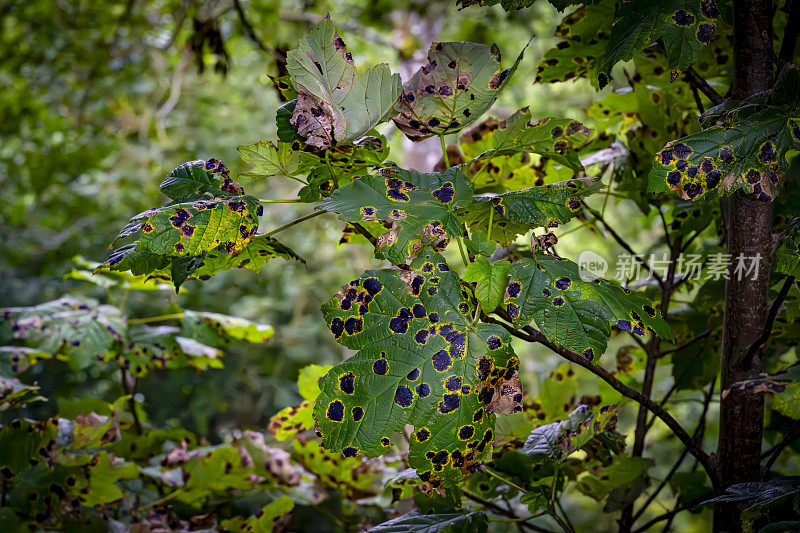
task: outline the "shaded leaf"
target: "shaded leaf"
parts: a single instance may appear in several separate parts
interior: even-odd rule
[[[159,187],[161,192],[173,200],[179,200],[189,197],[193,199],[206,198],[212,198],[243,194],[243,188],[229,177],[229,170],[221,161],[214,159],[193,161],[184,163],[169,173]]]
[[[800,218],[795,218],[787,226],[786,235],[779,248],[775,256],[773,269],[777,272],[800,278]]]
[[[529,455],[545,455],[552,459],[560,462],[569,455],[583,446],[599,433],[613,427],[616,421],[616,409],[607,407],[601,410],[597,416],[585,405],[580,405],[563,421],[555,422],[537,427],[531,431],[524,445],[524,451]]]
[[[208,344],[217,345],[224,343],[228,339],[238,339],[253,343],[264,343],[274,335],[274,329],[270,325],[260,324],[238,317],[209,312],[201,312],[189,310],[184,310],[182,320],[183,331],[184,335]]]
[[[221,526],[227,531],[243,533],[259,533],[273,530],[275,523],[290,513],[294,507],[294,501],[288,496],[282,496],[266,505],[254,516],[247,518],[236,517],[222,521]]]
[[[378,525],[369,530],[376,533],[401,533],[411,532],[415,533],[454,532],[486,532],[488,525],[485,514],[476,512],[462,514],[458,513],[438,514],[422,514],[417,509]]]
[[[106,305],[98,305],[93,301],[67,297],[30,307],[17,307],[0,309],[0,328],[10,331],[13,337],[21,341],[26,345],[66,361],[73,370],[84,368],[94,360],[103,358],[112,347],[123,339],[126,329],[118,308]]]
[[[7,377],[0,375],[0,412],[17,407],[29,402],[42,401],[47,399],[38,395],[40,388],[35,385],[27,385],[15,378]]]
[[[670,327],[645,297],[631,292],[605,280],[583,281],[577,263],[536,252],[533,259],[524,259],[512,265],[509,282],[504,301],[505,310],[517,325],[524,325],[533,320],[550,341],[582,355],[590,361],[601,355],[605,350],[612,327],[642,335],[646,330],[668,340],[672,338]]]
[[[492,312],[499,306],[502,301],[508,280],[508,274],[511,267],[511,263],[507,261],[498,261],[492,264],[485,256],[477,256],[475,261],[469,264],[464,273],[463,280],[477,283],[476,294],[482,310],[486,313]]]
[[[304,174],[310,169],[313,162],[307,161],[308,157],[302,152],[296,149],[288,142],[278,142],[277,148],[272,141],[261,141],[255,143],[239,146],[238,151],[245,162],[254,165],[253,169],[239,176],[254,178],[268,177],[276,175],[293,176]]]
[[[363,135],[385,119],[393,108],[401,92],[401,81],[399,75],[391,73],[387,64],[381,64],[371,67],[360,74],[356,70],[352,58],[330,20],[324,19],[300,40],[299,47],[288,52],[287,67],[293,85],[298,93],[297,102],[292,116],[291,123],[308,144],[322,148],[351,141]]]
[[[348,360],[336,366],[323,378],[314,413],[327,448],[343,451],[345,455],[381,455],[389,448],[393,434],[409,423],[415,427],[410,445],[409,465],[418,470],[422,480],[458,479],[491,451],[494,416],[488,412],[494,398],[494,385],[505,379],[514,379],[518,365],[505,330],[493,324],[472,324],[473,309],[466,291],[440,255],[423,250],[411,266],[411,271],[371,270],[344,287],[338,295],[324,304],[322,310],[331,332],[342,345],[360,351]]]

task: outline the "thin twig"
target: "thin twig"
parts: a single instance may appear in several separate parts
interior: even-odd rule
[[[748,365],[761,346],[765,344],[771,334],[775,319],[779,311],[782,304],[795,280],[795,276],[787,276],[781,289],[778,295],[773,302],[768,314],[764,328],[759,336],[756,340],[750,347],[743,358],[742,365]]]
[[[500,325],[516,337],[529,342],[542,344],[565,359],[584,368],[603,380],[622,395],[643,405],[665,423],[676,436],[703,467],[715,487],[718,485],[718,480],[716,468],[710,456],[698,446],[682,426],[661,406],[638,391],[620,382],[613,374],[602,367],[593,363],[577,353],[554,344],[541,332],[530,326],[525,326],[520,330],[510,325],[486,315],[482,315],[482,321]],[[501,309],[494,311],[505,320],[510,321],[508,315]]]
[[[704,495],[694,499],[683,505],[679,506],[668,512],[658,516],[652,519],[631,533],[643,533],[651,527],[659,522],[669,519],[679,513],[697,506],[707,500],[709,498],[705,493]]]
[[[233,3],[246,34],[260,49],[274,57],[277,62],[282,63],[286,63],[286,56],[275,49],[265,44],[257,35],[252,25],[247,18],[244,9],[239,0],[234,0]]]
[[[763,468],[764,476],[768,473],[775,462],[787,446],[800,436],[800,420],[796,420],[793,424],[782,440],[777,445],[770,449],[771,454]]]
[[[498,505],[488,500],[482,498],[466,490],[461,489],[464,496],[473,501],[482,505],[497,514],[511,518],[519,518],[513,511],[509,511]],[[549,530],[528,523],[524,521],[519,521],[518,523],[520,527],[530,529],[530,530],[545,533],[554,533]]]
[[[356,231],[364,237],[377,249],[378,245],[378,241],[376,237],[375,237],[365,228],[361,224],[356,222],[352,222],[351,224]]]
[[[685,74],[688,82],[702,92],[715,106],[720,104],[724,101],[724,97],[717,92],[710,84],[691,67],[686,69]]]

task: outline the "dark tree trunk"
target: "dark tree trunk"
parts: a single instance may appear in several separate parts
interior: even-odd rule
[[[752,356],[747,356],[750,347],[761,334],[767,316],[771,242],[772,205],[737,192],[724,205],[727,246],[733,265],[739,256],[761,258],[757,275],[737,277],[731,269],[725,292],[725,312],[721,359],[721,390],[725,391],[732,383],[753,377],[763,370],[764,346],[760,347]],[[738,482],[757,480],[761,478],[760,460],[764,405],[763,396],[737,391],[729,393],[721,402],[720,432],[717,456],[721,489]],[[734,0],[734,69],[732,98],[739,99],[770,88],[773,82],[773,54],[771,50],[771,2],[763,0]],[[718,505],[715,509],[714,531],[740,531],[739,508],[731,505]]]

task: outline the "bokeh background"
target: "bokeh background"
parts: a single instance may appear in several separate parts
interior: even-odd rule
[[[431,40],[466,40],[498,44],[508,66],[531,36],[535,35],[513,82],[491,112],[502,119],[527,104],[536,118],[561,114],[587,122],[587,106],[609,93],[595,91],[587,81],[534,85],[536,68],[544,53],[558,42],[552,32],[563,16],[545,2],[508,14],[498,8],[459,10],[454,1],[374,0],[315,1],[137,0],[98,2],[74,0],[26,0],[0,3],[0,306],[31,305],[71,293],[112,301],[106,289],[71,276],[77,256],[101,262],[107,245],[130,217],[162,201],[157,186],[168,172],[187,160],[219,158],[236,174],[246,169],[235,148],[240,145],[273,138],[275,111],[282,101],[267,75],[281,75],[280,57],[327,12],[339,26],[358,65],[384,61],[406,78],[420,65]],[[152,373],[138,388],[154,426],[188,428],[215,444],[236,428],[264,429],[271,414],[300,401],[295,383],[299,369],[310,363],[333,364],[350,354],[333,340],[321,317],[319,305],[365,269],[380,266],[366,246],[339,246],[344,224],[328,214],[283,232],[280,238],[307,260],[307,265],[272,260],[259,275],[246,270],[224,272],[204,283],[188,281],[177,296],[171,288],[128,293],[126,303],[130,316],[145,317],[169,312],[172,306],[236,315],[275,326],[276,336],[264,345],[235,345],[226,351],[225,368],[200,374],[187,370]],[[72,373],[62,361],[47,361],[32,368],[26,382],[37,381],[49,402],[30,409],[31,416],[55,415],[61,402],[86,395],[112,400],[121,394],[115,362]],[[639,252],[648,253],[660,246],[649,221],[629,223],[641,214],[633,203],[611,199],[606,216]],[[427,171],[439,160],[439,144],[413,146],[389,123],[380,128],[392,146],[392,161]],[[542,349],[520,342],[521,375],[532,397],[562,360]],[[621,249],[589,230],[570,232],[580,221],[561,228],[560,252],[573,259],[587,248],[612,259]],[[577,493],[569,501],[572,520],[604,530],[613,529],[612,514],[602,515],[597,503]],[[300,184],[286,179],[242,180],[249,193],[264,198],[292,198]],[[308,205],[268,204],[260,229],[265,232],[308,212]],[[675,457],[678,444],[656,425],[649,450],[652,456]],[[683,531],[704,530],[707,518],[679,516],[675,526]],[[674,401],[688,415],[702,408],[695,393],[682,400],[679,392]],[[580,372],[578,395],[597,395],[597,381]],[[619,431],[630,433],[636,411],[630,405],[621,412]],[[613,339],[606,356],[611,358],[625,338]],[[660,380],[656,396],[663,396],[671,381]],[[714,442],[716,429],[710,426],[705,437]],[[657,461],[656,471],[671,465]]]

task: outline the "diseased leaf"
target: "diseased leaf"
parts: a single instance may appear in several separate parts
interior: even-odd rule
[[[128,337],[128,343],[125,349],[116,356],[121,366],[127,370],[133,377],[142,377],[148,374],[150,370],[164,368],[176,369],[181,368],[192,368],[198,371],[204,371],[210,368],[221,368],[223,363],[219,360],[223,353],[216,348],[202,344],[196,340],[178,336],[181,329],[169,326],[149,326],[140,324],[131,326]]]
[[[492,264],[485,256],[478,256],[473,263],[468,265],[463,276],[463,280],[477,283],[476,295],[484,313],[491,313],[501,304],[508,281],[508,274],[512,264],[507,261],[498,261]]]
[[[283,409],[271,417],[267,430],[278,440],[287,440],[301,431],[305,431],[314,427],[313,410],[315,400],[320,395],[319,380],[333,367],[329,365],[308,365],[300,370],[298,381],[299,394],[306,400],[296,407],[291,406]]]
[[[603,88],[611,79],[611,70],[617,62],[629,60],[648,46],[662,38],[666,50],[669,69],[684,72],[698,57],[702,48],[710,43],[716,31],[719,12],[713,0],[633,0],[619,5],[615,14],[615,21],[611,29],[604,56],[598,68],[597,76],[599,87]]]
[[[616,409],[607,407],[601,410],[597,418],[587,405],[579,405],[565,420],[540,426],[532,430],[524,445],[524,451],[529,455],[545,455],[554,460],[560,462],[587,443],[597,434],[614,425],[616,417]]]
[[[392,229],[378,237],[378,255],[396,264],[405,263],[407,258],[414,255],[421,246],[427,245],[442,249],[447,243],[447,236],[460,235],[462,230],[456,211],[472,204],[472,186],[464,174],[456,168],[452,168],[443,173],[426,174],[399,169],[383,169],[378,176],[362,176],[346,186],[336,190],[332,195],[320,202],[319,208],[338,213],[341,219],[349,222],[372,221],[392,222]]]
[[[292,442],[297,462],[309,472],[313,473],[322,486],[340,491],[347,497],[353,500],[379,492],[381,487],[377,480],[373,463],[363,462],[360,458],[350,457],[343,457],[339,454],[330,452],[322,447],[316,440],[310,440],[306,442],[296,439]]]
[[[351,56],[329,19],[324,19],[300,40],[299,47],[288,52],[287,67],[293,85],[298,93],[296,105],[290,122],[309,145],[325,148],[357,139],[383,121],[392,110],[401,92],[401,81],[399,75],[391,73],[388,65],[382,64],[374,66],[359,74],[356,70]]]
[[[556,29],[555,36],[564,40],[547,52],[537,68],[536,82],[552,83],[587,78],[597,87],[597,67],[605,52],[609,29],[613,25],[615,10],[615,3],[607,2],[598,5],[583,5],[564,17]]]
[[[477,512],[462,514],[457,513],[437,514],[423,514],[416,509],[403,515],[378,525],[369,530],[375,533],[445,533],[449,532],[480,533],[487,531],[488,523],[484,514]]]
[[[577,484],[577,488],[583,493],[599,502],[608,496],[607,502],[603,510],[608,513],[621,509],[626,503],[634,501],[642,492],[649,482],[647,472],[653,465],[653,459],[620,455],[614,457],[614,461],[611,465],[582,478]]]
[[[238,339],[253,343],[263,343],[271,339],[275,331],[271,326],[264,324],[258,324],[242,318],[209,312],[200,312],[189,310],[184,310],[182,320],[183,331],[184,335],[210,345],[222,345],[229,339]]]
[[[126,325],[122,319],[119,308],[106,305],[97,305],[95,301],[64,297],[57,300],[30,307],[16,307],[0,309],[0,328],[8,330],[14,338],[19,340],[26,345],[66,361],[73,370],[85,368],[94,360],[101,359],[118,343],[122,341],[126,331]]]
[[[646,330],[668,340],[673,337],[668,324],[662,319],[649,300],[606,280],[582,281],[578,265],[573,262],[536,252],[533,259],[524,259],[512,264],[510,279],[504,299],[505,310],[517,325],[524,325],[533,320],[538,328],[553,342],[582,355],[590,362],[604,353],[613,326],[621,330],[643,335]]]
[[[21,346],[0,346],[0,358],[8,367],[12,372],[23,372],[35,364],[42,359],[47,359],[51,358],[51,354],[47,352],[33,348]]]
[[[562,182],[530,188],[525,190],[513,191],[498,195],[488,195],[475,197],[478,203],[491,203],[495,212],[495,222],[515,222],[531,227],[540,227],[553,228],[570,220],[580,211],[583,205],[582,198],[590,195],[598,191],[601,185],[598,178],[578,178]]]
[[[193,161],[184,163],[168,174],[160,186],[161,192],[173,200],[178,200],[188,198],[194,199],[219,197],[244,194],[241,185],[229,178],[229,170],[221,161],[214,159]]]
[[[34,385],[27,385],[15,378],[7,377],[0,375],[0,412],[20,406],[30,402],[40,401],[44,401],[47,399],[37,394],[41,388]]]
[[[404,85],[398,106],[398,113],[392,118],[398,127],[411,141],[421,141],[433,135],[442,135],[456,133],[476,120],[490,108],[516,69],[523,56],[524,48],[511,68],[502,71],[500,52],[496,45],[488,45],[466,42],[433,42],[428,52],[428,63],[420,68]]]
[[[760,103],[745,103],[723,114],[719,120],[707,120],[702,131],[668,143],[656,155],[649,178],[649,191],[660,192],[673,189],[684,199],[695,200],[708,193],[729,193],[740,189],[748,193],[755,193],[761,201],[769,201],[775,197],[783,174],[788,167],[787,152],[800,149],[800,111],[778,106],[765,106]]]
[[[218,257],[223,255],[234,256],[241,252],[250,241],[258,227],[258,218],[263,212],[263,208],[255,197],[249,196],[234,196],[225,198],[205,199],[175,203],[141,213],[132,219],[121,231],[112,244],[107,258],[100,268],[123,271],[130,270],[135,275],[148,274],[160,270],[168,269],[168,278],[176,285],[176,291],[189,275],[197,275],[197,271],[208,253]]]
[[[518,365],[505,330],[494,324],[472,324],[473,309],[467,293],[441,256],[426,249],[421,251],[409,270],[370,270],[345,287],[322,307],[326,322],[337,340],[346,347],[360,351],[349,359],[335,366],[320,382],[322,392],[317,400],[314,413],[326,448],[343,451],[346,456],[362,454],[373,456],[385,453],[395,432],[400,432],[406,424],[414,425],[409,454],[409,465],[420,472],[420,478],[438,485],[444,480],[455,480],[474,471],[474,466],[490,453],[493,431],[494,385],[515,378]]]

